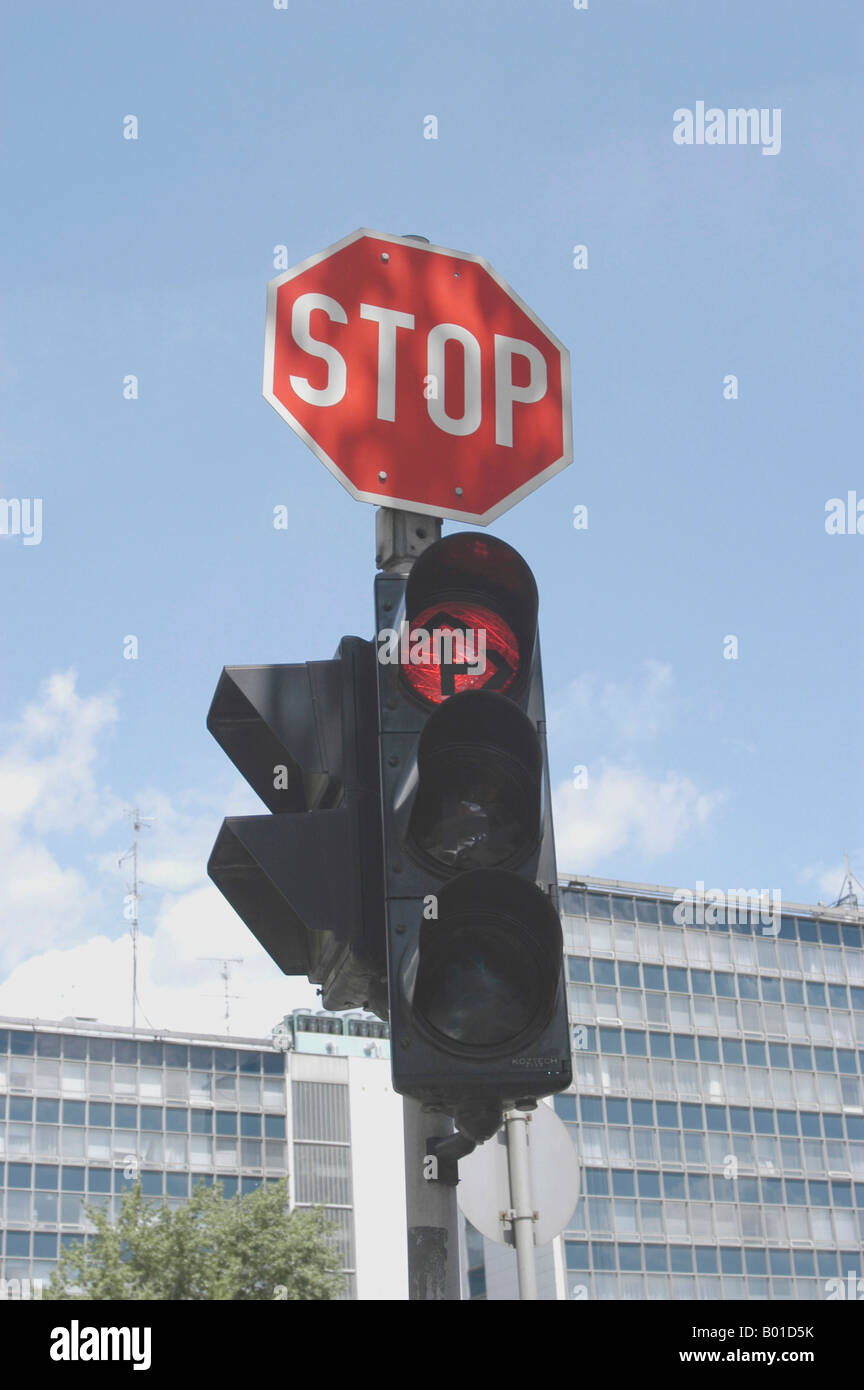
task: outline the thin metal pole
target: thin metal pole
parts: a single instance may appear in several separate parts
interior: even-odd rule
[[[533,1225],[534,1219],[528,1143],[528,1116],[518,1111],[509,1111],[505,1113],[510,1190],[511,1218],[516,1255],[520,1300],[537,1301],[537,1289]]]
[[[403,1100],[409,1300],[459,1300],[461,1296],[457,1205],[455,1188],[431,1179],[438,1162],[428,1152],[428,1139],[435,1137],[446,1137],[454,1132],[449,1116],[425,1112],[418,1101],[406,1096]],[[417,557],[441,536],[441,519],[385,507],[376,512],[376,562],[379,569],[408,575]]]
[[[461,1297],[457,1203],[455,1187],[436,1181],[430,1181],[423,1175],[435,1171],[435,1160],[428,1153],[428,1138],[438,1136],[444,1137],[453,1133],[452,1121],[445,1115],[424,1112],[420,1102],[407,1097],[403,1099],[404,1127],[409,1299],[413,1301],[458,1301]]]

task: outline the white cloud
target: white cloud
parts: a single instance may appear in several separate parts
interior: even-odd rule
[[[138,973],[138,1025],[213,1033],[224,1033],[224,987],[218,958],[240,958],[243,964],[231,966],[229,985],[231,1034],[266,1037],[275,1023],[294,1007],[322,1007],[313,987],[304,978],[283,976],[215,888],[209,885],[165,902],[152,934],[140,933]],[[65,949],[52,949],[20,963],[0,986],[0,1013],[58,1019],[68,1015],[94,1017],[105,1023],[131,1025],[131,947],[128,935],[114,941],[100,935]]]
[[[673,771],[658,779],[633,766],[634,745],[651,742],[683,715],[672,666],[649,658],[625,681],[607,681],[589,673],[572,682],[550,716],[550,733],[560,741],[565,735],[573,751],[574,730],[578,730],[578,746],[572,760],[587,767],[588,785],[579,789],[571,782],[561,783],[553,795],[556,846],[559,869],[573,874],[610,870],[609,857],[654,859],[678,849],[692,830],[703,825],[721,799],[720,794],[700,790],[690,778]]]
[[[571,782],[560,784],[553,799],[556,848],[559,868],[566,873],[590,873],[608,856],[621,854],[652,859],[676,850],[692,830],[703,825],[720,799],[718,794],[701,792],[689,778],[669,772],[662,780],[654,779],[639,771],[617,766],[604,766],[598,775],[589,774],[588,786],[579,790]]]
[[[99,742],[106,736],[117,717],[114,701],[107,695],[83,697],[77,693],[74,673],[54,674],[43,686],[38,699],[25,708],[19,720],[3,730],[3,751],[0,757],[0,861],[3,865],[3,881],[0,896],[0,961],[12,965],[33,951],[76,936],[100,908],[99,893],[78,868],[62,866],[45,837],[84,828],[88,834],[100,833],[119,816],[119,802],[97,783],[95,772]]]
[[[25,708],[18,722],[3,730],[5,750],[0,758],[0,824],[19,829],[26,827],[39,833],[85,825],[91,832],[102,829],[116,819],[120,803],[104,788],[97,786],[94,769],[98,744],[117,719],[116,702],[108,695],[82,697],[77,692],[74,672],[53,674],[42,686],[39,699]]]
[[[0,906],[0,958],[9,972],[0,985],[0,1013],[58,1019],[68,1015],[93,1016],[107,1023],[131,1023],[131,945],[122,906],[133,872],[126,852],[135,834],[122,802],[97,782],[98,759],[118,713],[110,695],[81,696],[73,672],[51,676],[17,722],[4,729],[4,751],[0,759],[0,860],[4,869]],[[205,868],[223,813],[261,813],[263,806],[239,777],[226,800],[194,794],[174,802],[155,788],[143,788],[136,802],[149,823],[139,831],[139,1022],[150,1021],[155,1027],[220,1032],[224,1031],[224,990],[219,961],[205,958],[242,958],[232,969],[229,992],[232,1033],[267,1036],[276,1020],[295,1006],[321,1007],[315,988],[304,979],[285,978],[207,878]],[[80,863],[82,836],[97,843],[81,867],[65,867],[58,858],[63,835],[75,831],[74,850]]]
[[[117,717],[116,701],[107,694],[84,696],[78,692],[74,672],[50,676],[17,721],[5,726],[0,764],[0,860],[4,871],[0,905],[0,967],[11,969],[32,954],[79,942],[85,936],[112,939],[126,933],[122,906],[133,876],[128,854],[134,832],[123,802],[97,780],[98,763]],[[153,922],[163,894],[189,892],[206,883],[205,866],[224,812],[254,813],[264,809],[239,777],[225,803],[196,794],[174,802],[154,787],[141,790],[137,801],[147,823],[139,834],[139,870],[143,925]],[[75,866],[62,864],[63,853],[76,858]]]

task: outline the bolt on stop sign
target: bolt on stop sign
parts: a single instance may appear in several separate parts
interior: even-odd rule
[[[269,282],[263,394],[356,500],[485,525],[573,461],[568,351],[481,257],[361,228]]]

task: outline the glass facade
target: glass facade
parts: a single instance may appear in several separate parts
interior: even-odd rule
[[[710,925],[679,925],[673,896],[640,885],[605,886],[590,880],[562,890],[574,1067],[573,1093],[556,1097],[555,1109],[570,1129],[583,1163],[583,1192],[565,1235],[568,1296],[613,1299],[820,1299],[830,1297],[836,1281],[864,1275],[864,912],[788,908],[776,926],[750,911],[712,912]]]
[[[0,1279],[50,1279],[61,1246],[84,1240],[89,1229],[83,1210],[84,1203],[115,1214],[123,1191],[139,1176],[144,1194],[175,1207],[186,1201],[194,1183],[221,1181],[226,1195],[249,1192],[264,1182],[278,1181],[287,1174],[285,1054],[262,1045],[221,1045],[114,1036],[38,1026],[0,1026]]]

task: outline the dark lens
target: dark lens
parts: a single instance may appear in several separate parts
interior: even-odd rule
[[[451,697],[429,720],[420,741],[418,756],[419,785],[409,827],[409,841],[417,853],[450,871],[492,868],[521,862],[534,846],[541,829],[542,762],[536,729],[527,715],[506,697],[494,692],[468,692]]]
[[[477,1047],[498,1047],[526,1031],[538,1008],[538,970],[532,943],[513,930],[513,924],[500,921],[496,923],[476,923],[447,928],[424,956],[416,997],[416,1005],[431,1026],[454,1042]]]
[[[496,867],[526,853],[538,831],[538,795],[536,781],[523,764],[497,748],[457,745],[439,749],[434,766],[424,779],[422,791],[412,823],[412,839],[424,853],[450,869]]]
[[[562,942],[560,920],[555,906],[537,885],[505,870],[485,869],[463,873],[444,887],[438,896],[438,919],[423,921],[413,974],[412,999],[418,1021],[458,1054],[480,1057],[513,1048],[514,1054],[531,1043],[547,1024],[560,983]]]

